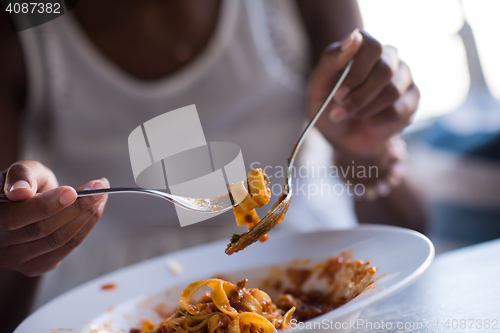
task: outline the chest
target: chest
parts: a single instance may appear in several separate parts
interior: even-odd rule
[[[132,76],[144,80],[158,79],[173,74],[186,66],[204,50],[215,32],[221,6],[220,0],[176,0],[164,2],[152,1],[121,1],[117,3],[110,1],[87,0],[75,8],[75,17],[82,30],[100,53],[113,63]]]

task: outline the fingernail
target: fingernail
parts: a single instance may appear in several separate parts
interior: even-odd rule
[[[335,92],[334,98],[337,102],[341,102],[349,93],[350,92],[350,88],[343,86],[344,87],[340,87],[336,93]]]
[[[74,192],[68,189],[69,190],[66,190],[61,194],[59,199],[60,203],[64,206],[66,206],[72,203],[76,198],[76,196]]]
[[[361,39],[362,37],[362,35],[360,33],[358,28],[357,27],[343,43],[341,47],[341,51],[343,52],[347,50],[352,46],[354,41],[357,39]]]
[[[346,110],[339,106],[337,106],[330,112],[329,116],[330,120],[334,123],[338,123],[345,119],[346,118],[348,114]]]
[[[107,187],[100,179],[92,184],[92,189],[95,190],[107,188]],[[96,201],[101,199],[105,196],[101,194],[100,195],[96,195],[92,196]]]
[[[11,192],[15,190],[22,189],[31,189],[31,185],[26,181],[22,180],[16,182],[10,187],[9,192]]]
[[[93,190],[102,189],[106,188],[105,184],[102,184],[104,183],[100,181],[102,180],[99,180],[97,181],[92,184],[92,188]]]
[[[109,180],[105,177],[102,178],[98,180],[100,181],[100,182],[104,184],[106,188],[109,188],[110,186]]]

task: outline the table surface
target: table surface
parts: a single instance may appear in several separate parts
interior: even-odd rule
[[[500,332],[500,240],[496,240],[444,253],[437,256],[427,271],[413,284],[403,291],[364,310],[351,332],[493,332]],[[385,323],[382,329],[382,321]]]

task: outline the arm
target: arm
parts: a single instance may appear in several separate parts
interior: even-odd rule
[[[336,154],[336,163],[339,168],[351,166],[376,166],[382,176],[389,171],[386,157],[388,139],[398,133],[408,124],[418,104],[419,94],[407,65],[398,59],[396,50],[390,46],[384,47],[366,33],[347,36],[356,28],[361,28],[362,24],[356,1],[317,1],[297,0],[312,43],[312,49],[317,65],[311,76],[309,87],[309,115],[315,113],[330,91],[350,58],[357,57],[354,65],[343,86],[349,88],[344,96],[337,96],[317,123],[318,128],[334,147]],[[408,179],[404,179],[402,183],[392,191],[390,195],[371,202],[362,200],[355,202],[355,210],[360,223],[382,223],[407,227],[424,232],[426,217],[426,210],[422,199]],[[341,112],[334,115],[334,110],[341,107]],[[366,179],[367,184],[374,179]],[[348,46],[347,40],[352,41]],[[345,41],[329,44],[341,40]]]
[[[297,4],[302,16],[311,44],[314,63],[316,63],[328,45],[333,42],[343,40],[356,28],[363,29],[361,18],[356,0],[343,0],[339,1],[325,0],[296,0]]]
[[[0,66],[0,108],[2,120],[2,128],[0,132],[0,142],[5,143],[0,145],[0,170],[4,170],[18,158],[18,132],[20,111],[23,107],[26,93],[26,77],[22,52],[20,42],[16,35],[12,30],[6,13],[0,5],[0,59],[2,59]]]
[[[0,203],[0,311],[2,318],[0,325],[0,333],[11,332],[29,314],[40,277],[44,273],[58,266],[61,260],[65,257],[79,244],[100,218],[108,196],[100,196],[77,199],[75,190],[67,186],[58,186],[56,178],[50,170],[36,161],[23,161],[14,163],[19,157],[20,120],[26,93],[26,76],[21,45],[17,35],[12,32],[6,13],[0,9],[0,58],[2,62],[0,69],[0,111],[1,116],[0,145],[0,172],[7,171],[6,177],[0,175],[0,193],[5,193],[12,203]],[[106,180],[89,182],[85,185],[96,188],[109,186]],[[20,180],[24,185],[16,189],[11,187]]]
[[[401,185],[394,190],[389,196],[381,198],[373,202],[363,201],[357,202],[355,206],[356,212],[358,219],[361,223],[375,223],[386,224],[405,227],[424,233],[426,230],[427,210],[422,197],[410,181],[406,177]]]
[[[427,210],[424,202],[423,197],[407,177],[404,177],[400,185],[394,188],[388,196],[380,197],[373,201],[365,200],[355,200],[355,212],[360,223],[369,223],[386,224],[405,227],[421,232],[425,232],[425,223],[427,219]],[[381,155],[372,157],[364,158],[337,153],[335,157],[335,162],[338,167],[345,170],[348,167],[354,165],[357,167],[363,166],[365,170],[376,165],[380,180],[389,171],[391,164],[387,162],[387,150],[383,150]],[[370,178],[362,179],[358,178],[351,182],[367,185],[377,180],[376,178]]]
[[[25,73],[21,46],[17,37],[12,31],[5,12],[0,9],[0,57],[3,63],[0,67],[0,104],[3,129],[0,132],[0,142],[9,144],[0,144],[0,170],[4,170],[18,159],[18,136],[19,118],[25,97],[26,86]],[[0,313],[4,314],[3,318],[9,318],[8,322],[1,321],[0,332],[12,332],[29,312],[40,277],[28,277],[16,271],[6,268],[0,268]],[[3,178],[1,181],[3,186]]]

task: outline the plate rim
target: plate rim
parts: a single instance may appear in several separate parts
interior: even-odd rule
[[[374,229],[378,230],[387,228],[389,230],[397,230],[417,236],[425,241],[429,246],[430,251],[425,260],[418,268],[405,278],[380,292],[374,294],[355,303],[348,302],[340,307],[339,307],[331,311],[336,311],[337,317],[341,317],[351,312],[356,309],[362,310],[374,303],[378,302],[408,287],[413,283],[428,269],[435,257],[435,249],[433,244],[428,237],[417,231],[401,227],[396,226],[372,224],[363,224],[356,228],[348,229],[341,229],[344,230],[352,230],[360,228],[369,230]],[[323,320],[327,313],[310,320],[310,322],[317,322]]]

